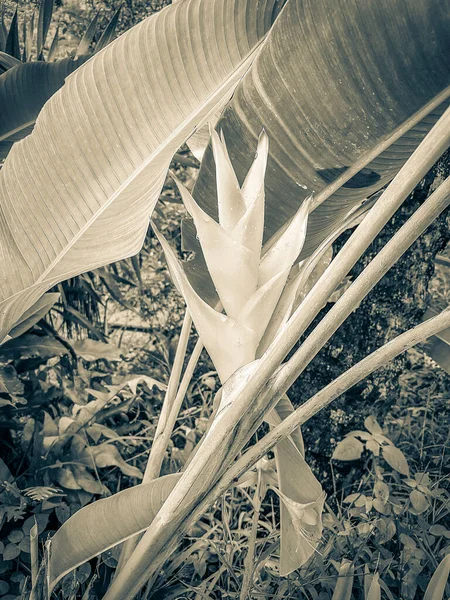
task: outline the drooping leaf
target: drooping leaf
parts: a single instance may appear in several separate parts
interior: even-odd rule
[[[39,62],[33,62],[14,66],[0,76],[0,105],[2,109],[0,113],[0,160],[6,158],[14,142],[19,140],[31,133],[38,115],[44,104],[63,84],[66,77],[89,58],[85,56],[76,59],[66,58],[53,63]]]
[[[181,475],[173,474],[122,491],[108,498],[102,499],[81,509],[60,527],[51,540],[49,555],[49,579],[51,588],[68,572],[90,559],[147,528],[150,524],[179,479]]]
[[[273,411],[268,415],[267,422],[272,426],[277,426],[283,420],[289,416],[295,409],[286,393],[280,400]],[[298,427],[292,432],[290,437],[301,454],[304,455],[305,451],[303,438],[300,427]]]
[[[436,569],[428,585],[424,596],[424,600],[443,600],[447,583],[450,573],[450,554],[449,554],[443,558]]]
[[[280,441],[275,448],[275,453],[279,484],[282,500],[280,509],[281,517],[281,527],[280,540],[281,546],[279,571],[281,576],[285,576],[304,565],[313,554],[322,534],[322,519],[321,514],[325,497],[322,487],[307,464],[303,456],[290,438]],[[301,513],[302,508],[297,515],[293,507],[304,507],[307,506],[314,507],[313,513],[314,519],[308,521],[306,513]]]
[[[252,0],[185,0],[150,16],[110,44],[74,73],[41,111],[33,133],[9,153],[0,174],[0,259],[8,277],[1,287],[2,339],[14,321],[52,285],[74,275],[135,254],[142,246],[150,214],[159,195],[172,155],[197,127],[205,123],[226,95],[230,94],[254,58],[280,4],[275,0],[262,0],[255,6]]]
[[[75,352],[85,360],[90,361],[96,361],[94,360],[104,359],[112,361],[120,361],[122,358],[122,352],[118,347],[112,344],[89,339],[83,339],[85,340],[74,342],[72,346]]]
[[[284,519],[285,527],[281,531],[281,543],[285,542],[285,551],[281,550],[280,563],[280,574],[286,575],[302,565],[313,555],[322,535],[322,513],[325,500],[325,493],[321,492],[315,499],[309,502],[299,502],[283,492],[280,488],[277,492],[284,507],[289,512],[289,518]],[[311,473],[303,490],[299,489],[301,487],[297,482],[294,498],[298,494],[306,496],[312,493],[314,486],[321,490],[321,486]],[[310,488],[308,484],[315,481],[315,485]],[[304,468],[309,469],[305,462]],[[283,480],[288,483],[288,477]]]
[[[59,293],[46,293],[32,306],[22,315],[19,320],[10,331],[8,335],[11,338],[15,338],[23,334],[46,315],[50,309],[59,298]]]
[[[301,0],[290,0],[286,4],[256,60],[240,84],[216,127],[218,131],[223,130],[231,158],[241,183],[250,164],[248,149],[253,147],[262,127],[266,129],[270,142],[266,187],[266,218],[265,241],[269,240],[295,213],[303,200],[313,191],[319,200],[332,191],[339,177],[344,185],[311,213],[303,256],[308,256],[332,231],[349,208],[381,187],[391,179],[447,106],[450,92],[450,66],[446,58],[449,46],[449,12],[440,0],[413,1],[405,0]],[[209,147],[205,153],[193,196],[201,207],[214,218],[217,214],[212,153]],[[196,291],[211,290],[193,229],[186,226],[184,233],[184,248],[196,252],[196,259],[189,264],[189,275]]]
[[[106,442],[105,443],[87,448],[84,451],[81,456],[83,460],[86,460],[89,465],[93,467],[102,468],[114,466],[117,467],[127,476],[142,479],[143,475],[139,469],[125,462],[116,446]]]
[[[432,337],[426,342],[425,349],[428,355],[443,369],[448,373],[450,373],[450,328],[442,331],[438,334]],[[432,303],[423,316],[423,322],[437,315],[440,311],[435,308]]]

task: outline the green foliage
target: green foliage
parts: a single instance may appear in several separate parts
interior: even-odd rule
[[[117,348],[87,339],[74,347],[79,357],[75,366],[67,349],[55,339],[29,334],[8,342],[3,346],[0,358],[0,398],[2,414],[0,424],[7,435],[2,435],[1,452],[5,459],[0,461],[0,516],[1,578],[10,582],[7,593],[17,598],[26,584],[26,569],[30,564],[30,530],[37,518],[41,543],[74,512],[94,498],[109,496],[130,479],[142,478],[143,463],[154,428],[154,412],[165,386],[149,376],[133,372],[133,365],[123,361]],[[63,585],[64,589],[77,589],[90,574],[90,565],[85,565]],[[11,574],[19,568],[21,578],[11,579]],[[0,583],[0,598],[6,588]]]

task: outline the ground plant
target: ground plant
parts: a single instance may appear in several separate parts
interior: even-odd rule
[[[0,598],[128,600],[150,598],[304,598],[337,600],[394,598],[443,600],[449,593],[450,545],[447,434],[430,431],[434,407],[441,401],[443,422],[449,416],[445,376],[429,357],[435,376],[424,385],[425,411],[421,413],[403,381],[404,406],[395,404],[383,424],[374,415],[365,415],[364,426],[333,442],[331,471],[348,468],[344,484],[333,477],[332,490],[309,465],[301,427],[344,393],[406,351],[420,364],[412,348],[431,340],[428,351],[447,370],[450,317],[442,279],[438,301],[420,323],[403,330],[296,406],[288,392],[339,328],[397,262],[437,220],[447,218],[450,201],[450,168],[444,163],[450,144],[450,11],[440,0],[179,0],[146,18],[113,41],[120,6],[94,48],[95,16],[74,55],[55,60],[57,32],[46,55],[46,40],[54,4],[42,2],[35,33],[33,23],[19,39],[17,11],[8,30],[1,25],[0,126],[0,359],[0,409],[5,414],[0,502],[1,549]],[[76,316],[90,336],[74,341],[61,334],[65,314],[54,308],[66,281],[78,277],[102,304],[103,330]],[[157,296],[170,277],[184,312],[178,338],[154,333],[129,288]],[[348,274],[416,188],[422,186],[433,168],[435,174],[423,202],[354,279]],[[107,309],[95,286],[98,277],[111,297],[137,318],[131,329],[152,335],[140,349],[123,343],[122,324],[112,336]],[[143,246],[152,266],[146,274],[137,255]],[[174,237],[171,204],[176,204],[177,232]],[[334,243],[352,229],[337,252]],[[418,373],[412,391],[421,397]],[[345,409],[331,417],[345,423]]]

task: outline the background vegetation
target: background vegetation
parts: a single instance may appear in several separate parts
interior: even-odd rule
[[[78,509],[94,499],[117,492],[142,478],[175,348],[184,306],[171,283],[160,248],[150,232],[138,260],[123,262],[76,279],[61,288],[63,299],[46,320],[22,337],[0,348],[0,481],[4,481],[0,494],[0,600],[17,600],[25,597],[30,570],[30,533],[36,518],[42,540],[49,536]],[[385,598],[420,599],[439,561],[450,552],[449,420],[450,412],[450,378],[421,348],[409,351],[406,357],[384,372],[370,377],[329,411],[332,427],[323,413],[307,424],[306,437],[308,456],[328,492],[324,540],[314,558],[297,573],[281,580],[273,557],[279,544],[277,496],[268,492],[258,517],[258,536],[252,598],[306,598],[328,600],[336,593],[338,575],[346,576],[346,560],[355,564],[356,598],[365,598],[374,572],[378,574]],[[407,309],[408,323],[419,321],[431,295],[442,309],[450,298],[450,272],[443,262],[434,270],[434,254],[443,251],[448,239],[448,218],[445,214],[375,291],[313,363],[291,397],[298,403],[371,349],[362,341],[358,349],[348,342],[375,314],[391,324],[390,332],[403,328],[395,318]],[[239,598],[254,509],[251,490],[244,487],[231,490],[205,514],[156,583],[152,598]],[[185,463],[204,431],[218,380],[208,357],[204,354],[192,381],[162,471],[172,473]],[[100,11],[101,32],[119,6],[101,2],[84,4],[66,1],[58,4],[49,36],[51,40],[59,25],[58,57],[74,50],[95,13]],[[54,596],[66,600],[102,597],[119,556],[113,549],[66,576]],[[158,226],[181,250],[179,221],[185,214],[173,185],[167,180],[157,212]],[[121,9],[117,31],[122,31],[165,3],[128,1]],[[172,166],[189,187],[196,177],[196,161],[184,148]],[[398,228],[420,199],[413,196],[397,222],[390,223],[386,236]],[[3,6],[5,23],[9,23],[17,6],[7,0]],[[426,256],[424,273],[415,273],[418,253]],[[19,4],[19,15],[30,16],[33,3]],[[108,405],[96,413],[95,402],[108,398]],[[390,335],[385,329],[372,344],[380,344]],[[376,253],[384,243],[382,236],[367,255]],[[407,290],[403,285],[405,271],[411,274]],[[51,329],[55,335],[55,342],[42,336]],[[354,277],[367,257],[355,268]],[[270,474],[270,462],[263,467]]]

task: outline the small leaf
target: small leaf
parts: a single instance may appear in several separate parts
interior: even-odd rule
[[[69,468],[62,468],[58,469],[57,476],[57,480],[60,485],[68,489],[74,490],[81,489],[81,487],[76,481],[74,476],[72,472]]]
[[[13,481],[13,477],[8,467],[4,461],[0,457],[0,484],[1,484],[6,481],[8,482],[12,482]]]
[[[392,445],[382,446],[382,453],[383,457],[390,466],[399,473],[408,477],[409,475],[409,467],[406,458],[401,450]]]
[[[375,498],[372,503],[374,508],[380,513],[384,515],[388,515],[390,512],[389,508],[386,503],[385,501],[380,498]]]
[[[130,477],[134,477],[142,479],[143,475],[139,469],[130,465],[124,461],[118,449],[113,445],[109,443],[105,443],[94,447],[86,448],[83,452],[82,456],[83,460],[87,460],[88,464],[92,464],[93,460],[97,468],[102,468],[114,466],[119,467],[122,472]]]
[[[411,491],[410,496],[411,503],[415,510],[415,514],[421,514],[429,508],[429,504],[427,498],[423,493],[416,489]]]
[[[11,543],[6,545],[3,551],[3,560],[7,561],[8,560],[12,560],[16,558],[20,555],[21,550],[20,549],[16,544]]]
[[[369,439],[366,443],[366,449],[374,454],[374,456],[379,456],[381,447],[379,443],[373,439]]]
[[[364,424],[366,428],[370,433],[375,434],[382,434],[382,429],[381,427],[374,416],[369,416],[364,420]]]
[[[445,535],[450,532],[443,526],[439,524],[435,524],[430,527],[429,532],[431,534],[435,536],[445,536]]]
[[[13,543],[15,544],[19,544],[22,540],[24,538],[24,534],[21,530],[17,529],[11,532],[8,536],[8,540]]]
[[[87,470],[83,465],[73,465],[72,468],[73,468],[75,480],[82,489],[92,494],[101,494],[104,490],[104,488],[100,481],[96,480]]]
[[[22,395],[24,392],[24,388],[23,384],[19,378],[18,379],[17,373],[13,365],[7,365],[3,366],[0,366],[0,393],[3,393],[15,396],[16,395]]]
[[[450,573],[450,553],[442,559],[431,579],[428,585],[425,593],[424,600],[443,600],[446,586]]]
[[[386,502],[388,501],[390,493],[389,491],[389,487],[383,482],[378,480],[375,484],[373,489],[373,493],[376,498],[379,498]]]
[[[356,460],[360,458],[364,449],[364,444],[354,437],[348,437],[339,442],[333,453],[332,458],[333,460],[349,461]]]

